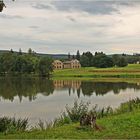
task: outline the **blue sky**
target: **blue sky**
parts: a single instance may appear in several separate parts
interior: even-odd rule
[[[12,48],[14,50],[19,50],[20,47],[23,51],[27,51],[29,47],[37,52],[44,53],[55,53],[53,54],[62,53],[69,53],[74,54],[78,49],[80,52],[87,51],[92,51],[93,53],[96,51],[103,51],[108,54],[115,53],[127,53],[131,54],[140,52],[140,0],[17,0],[13,3],[12,0],[5,0],[7,7],[0,15],[0,50],[8,50]]]

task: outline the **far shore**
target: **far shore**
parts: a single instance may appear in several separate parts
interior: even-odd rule
[[[120,67],[104,68],[87,67],[83,67],[78,69],[66,69],[54,70],[53,74],[52,75],[53,78],[69,78],[67,77],[71,78],[75,77],[76,78],[140,78],[140,64],[130,64],[126,67]]]

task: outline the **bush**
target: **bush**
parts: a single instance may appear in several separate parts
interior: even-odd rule
[[[138,108],[140,108],[140,99],[138,98],[134,99],[133,99],[121,104],[119,108],[117,108],[114,112],[117,114],[119,114],[127,112],[131,112]]]
[[[74,105],[72,108],[67,105],[66,108],[66,113],[71,120],[72,122],[76,122],[80,120],[80,117],[88,112],[89,103],[85,103],[81,101],[78,105],[78,102],[76,101],[75,100]]]
[[[27,129],[28,125],[28,119],[17,119],[17,120],[14,118],[3,117],[1,118],[0,119],[0,132],[6,132],[6,133],[10,132],[11,134],[11,132],[24,131]]]

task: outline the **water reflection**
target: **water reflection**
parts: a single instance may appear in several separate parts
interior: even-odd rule
[[[77,96],[79,99],[81,95],[87,96],[91,96],[94,94],[97,96],[102,96],[110,92],[112,92],[115,94],[119,94],[121,90],[132,89],[136,90],[140,90],[140,82],[138,83],[117,82],[96,82],[90,81],[70,80],[50,80],[42,79],[24,78],[5,78],[1,79],[0,80],[0,94],[1,100],[7,100],[14,101],[14,99],[17,95],[18,97],[20,102],[22,102],[23,97],[28,98],[30,102],[36,99],[38,94],[41,94],[45,96],[48,96],[54,93],[54,91],[59,91],[63,90],[71,96],[71,94],[77,94]]]

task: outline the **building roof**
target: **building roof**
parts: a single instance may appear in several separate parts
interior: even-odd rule
[[[58,60],[54,60],[54,63],[62,63],[62,61]]]
[[[64,61],[63,64],[71,64],[71,61]]]
[[[71,61],[71,62],[75,62],[79,63],[79,60],[75,59],[74,59],[72,60]]]

